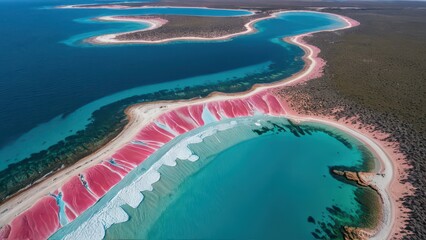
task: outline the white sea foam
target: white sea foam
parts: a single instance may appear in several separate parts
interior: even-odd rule
[[[76,239],[103,239],[105,235],[105,229],[110,227],[113,224],[119,223],[127,221],[129,217],[125,211],[120,207],[122,202],[117,198],[112,199],[106,206],[96,213],[87,221],[83,223],[74,231],[63,237],[67,240]]]
[[[162,165],[172,166],[176,166],[176,159],[187,160],[193,162],[197,161],[199,157],[193,154],[189,147],[190,144],[201,143],[204,138],[214,135],[219,131],[224,131],[232,128],[238,124],[235,120],[228,123],[223,123],[207,128],[207,129],[196,134],[185,138],[176,144],[167,152],[144,173],[131,183],[122,189],[104,206],[86,221],[82,223],[79,227],[65,235],[63,239],[69,240],[74,239],[88,239],[92,240],[103,239],[105,236],[105,230],[109,228],[111,225],[127,221],[129,217],[126,212],[121,207],[126,204],[133,208],[137,208],[143,200],[144,196],[141,192],[146,191],[152,191],[154,183],[160,180],[160,174],[158,171]]]

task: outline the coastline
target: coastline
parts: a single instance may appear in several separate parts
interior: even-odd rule
[[[376,176],[369,178],[364,178],[368,182],[370,187],[374,189],[380,196],[383,202],[384,219],[380,220],[381,224],[371,232],[371,229],[360,229],[360,231],[369,234],[374,233],[368,239],[389,239],[406,226],[405,220],[407,219],[407,210],[400,199],[405,196],[413,194],[413,187],[408,183],[401,183],[401,181],[406,179],[407,171],[410,167],[405,159],[405,156],[397,150],[397,143],[390,143],[386,141],[387,134],[375,131],[373,127],[369,126],[366,127],[354,121],[355,119],[336,120],[333,115],[323,116],[311,116],[298,113],[298,111],[289,106],[287,100],[283,100],[290,115],[295,116],[294,120],[305,121],[312,121],[326,124],[342,130],[347,133],[355,137],[365,144],[365,145],[381,163],[381,167]],[[384,177],[380,176],[382,173]]]
[[[151,19],[125,18],[112,16],[102,17],[96,19],[96,20],[107,21],[135,22],[146,23],[150,24],[150,28],[138,30],[128,32],[124,32],[109,34],[102,35],[89,38],[83,41],[93,44],[107,45],[114,44],[156,44],[167,43],[177,41],[207,41],[228,40],[235,37],[239,36],[253,33],[257,31],[253,25],[258,22],[263,20],[270,19],[275,17],[279,14],[287,12],[288,11],[279,11],[270,14],[267,16],[254,19],[245,24],[244,26],[246,30],[245,31],[228,34],[226,35],[209,38],[196,36],[179,37],[162,39],[160,40],[118,40],[117,37],[127,34],[132,33],[152,30],[158,28],[167,23],[167,20],[163,21],[159,21],[156,19]],[[254,14],[253,10],[251,14]]]
[[[314,12],[316,11],[300,10],[276,10],[265,17],[257,18],[250,21],[244,25],[245,31],[230,34],[221,36],[207,38],[195,36],[168,38],[154,41],[146,40],[117,40],[117,37],[127,34],[136,32],[152,30],[158,28],[167,23],[158,21],[156,18],[152,19],[125,18],[118,16],[107,16],[96,18],[96,20],[105,21],[137,22],[150,24],[150,27],[146,29],[102,35],[89,38],[83,41],[93,44],[105,45],[116,44],[155,44],[168,43],[176,41],[209,41],[228,40],[243,35],[254,33],[258,30],[254,26],[256,23],[267,19],[271,19],[288,12]],[[353,26],[359,25],[359,23],[347,18],[341,18],[348,24],[354,24]],[[297,35],[301,38],[319,32],[324,32],[322,31],[316,31],[305,34]],[[321,13],[331,15],[340,18],[339,14],[319,12]],[[169,8],[167,7],[151,7],[154,8]],[[253,15],[256,12],[251,11]],[[316,48],[314,45],[312,48]]]
[[[313,33],[299,35],[286,39],[286,40],[303,48],[305,52],[304,59],[306,64],[303,70],[289,78],[272,84],[255,84],[251,90],[237,94],[232,94],[214,93],[203,99],[197,99],[189,101],[157,102],[133,106],[125,111],[129,117],[129,123],[121,133],[114,139],[97,152],[81,160],[76,164],[69,168],[61,171],[48,178],[39,185],[41,189],[30,188],[12,199],[16,198],[26,202],[25,207],[19,206],[21,210],[16,210],[14,215],[12,210],[6,211],[7,217],[2,216],[2,222],[9,220],[18,214],[29,208],[36,198],[38,199],[57,188],[70,177],[97,163],[102,158],[108,156],[131,139],[141,127],[148,124],[162,114],[182,106],[224,100],[240,98],[249,96],[278,87],[290,86],[316,77],[320,75],[320,71],[325,62],[317,58],[319,50],[314,47],[303,42],[303,38]],[[396,160],[392,153],[392,148],[389,149],[381,143],[370,140],[378,137],[372,136],[353,130],[355,126],[347,127],[331,119],[325,120],[315,117],[304,118],[299,116],[295,113],[288,112],[286,118],[304,121],[317,121],[336,126],[349,130],[353,134],[358,135],[371,144],[373,149],[383,161],[385,169],[387,172],[386,176],[390,176],[391,180],[395,183],[396,179],[391,177],[393,170],[391,160]],[[334,31],[356,26],[356,22],[349,19],[336,15],[348,22],[348,26],[339,29],[331,30]],[[6,203],[0,206],[0,213],[4,211],[4,205],[11,202],[10,198]],[[387,194],[391,193],[391,190],[387,189]],[[391,209],[390,214],[396,210]],[[22,195],[27,196],[22,199]],[[388,231],[390,227],[384,230]],[[49,183],[50,179],[53,184]]]
[[[118,34],[107,34],[86,39],[83,41],[93,44],[105,44],[120,43],[120,41],[114,39],[121,34],[125,34],[152,30],[160,27],[168,22],[166,19],[160,18],[139,19],[135,18],[128,18],[117,16],[102,16],[104,17],[99,17],[94,19],[94,20],[101,21],[107,21],[111,22],[115,21],[120,22],[129,22],[144,23],[149,25],[149,27],[144,29],[132,31],[127,32]]]
[[[210,137],[212,141],[208,140],[208,146],[206,150],[209,154],[225,151],[247,140],[254,140],[262,135],[273,135],[281,133],[303,138],[315,132],[325,133],[331,137],[338,136],[345,149],[349,148],[345,143],[357,145],[362,143],[339,130],[322,124],[315,124],[311,122],[293,125],[285,116],[266,114],[243,117],[222,119],[218,122],[213,122],[197,128],[178,136],[146,160],[124,179],[115,186],[95,205],[86,212],[78,219],[65,228],[60,230],[51,237],[56,240],[61,236],[66,236],[65,239],[101,239],[99,235],[92,233],[104,228],[98,223],[102,222],[107,229],[109,225],[115,233],[112,238],[116,238],[119,232],[116,227],[122,228],[121,223],[132,222],[132,216],[136,216],[134,212],[145,213],[142,209],[147,210],[146,206],[155,212],[152,200],[149,195],[164,191],[162,187],[157,188],[163,179],[170,179],[171,175],[164,175],[163,167],[179,169],[180,164],[188,164],[184,173],[192,166],[199,169],[201,163],[194,163],[206,156],[204,151],[194,151],[194,145],[203,144],[201,139]],[[106,214],[112,216],[118,216],[122,208],[130,218],[122,217],[113,219],[105,218]],[[245,133],[235,130],[250,127],[249,133]],[[229,137],[225,138],[220,137],[221,131],[229,131],[233,133],[224,133]],[[136,231],[134,222],[129,224],[130,231]],[[153,175],[158,176],[154,181],[150,182]],[[111,238],[107,230],[105,230],[107,238]],[[147,183],[151,186],[137,187]],[[309,126],[313,126],[313,132],[307,132],[311,130]],[[168,185],[171,189],[166,189],[172,190],[174,185]],[[377,193],[371,192],[374,196],[378,197]],[[144,218],[141,223],[142,224],[148,219]],[[216,147],[220,145],[220,151]],[[328,169],[323,174],[328,173]],[[231,136],[240,136],[234,138]],[[119,226],[110,226],[116,224]],[[377,211],[381,210],[380,206]],[[338,230],[340,228],[332,228]]]
[[[53,8],[60,9],[106,9],[117,10],[136,9],[157,8],[175,8],[196,9],[217,9],[229,11],[233,11],[239,9],[237,8],[235,9],[231,8],[221,8],[201,7],[171,6],[159,6],[153,5],[133,6],[129,6],[118,4],[98,4],[94,3],[96,4],[86,4],[64,5],[56,6]],[[254,15],[254,11],[249,10],[252,12],[250,15]]]

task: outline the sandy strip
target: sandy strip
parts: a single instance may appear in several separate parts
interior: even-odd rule
[[[247,11],[252,13],[248,15],[243,15],[246,16],[253,15],[257,10],[236,9],[228,8],[218,8],[202,7],[170,6],[162,6],[150,5],[132,6],[128,6],[120,4],[124,2],[119,3],[115,4],[109,4],[101,5],[94,3],[96,4],[87,4],[67,5],[63,5],[57,6],[54,8],[61,9],[104,9],[119,10],[140,9],[147,9],[151,8],[164,9],[170,8],[183,9],[207,9],[218,10],[235,11],[242,10]],[[135,3],[133,2],[128,2],[131,3]]]
[[[396,158],[392,148],[385,147],[384,142],[372,136],[372,134],[364,129],[358,129],[358,124],[353,124],[349,121],[345,122],[337,121],[331,117],[325,117],[302,115],[287,106],[288,113],[287,117],[299,123],[306,122],[310,122],[319,123],[333,127],[342,131],[361,141],[370,151],[375,157],[375,159],[379,161],[380,167],[370,182],[377,188],[382,200],[382,209],[383,213],[380,220],[379,226],[375,229],[364,229],[368,235],[373,235],[368,238],[380,240],[391,238],[397,229],[394,228],[396,215],[400,211],[396,208],[395,201],[397,198],[401,197],[401,193],[396,196],[391,193],[394,187],[395,173],[395,168],[394,163]]]
[[[279,14],[287,11],[280,11],[282,12],[273,13],[266,17],[259,18],[252,20],[244,25],[246,30],[239,32],[221,36],[207,38],[194,36],[170,38],[152,41],[150,40],[121,40],[116,38],[120,36],[131,33],[151,30],[159,27],[163,25],[167,20],[162,24],[159,24],[149,19],[125,18],[112,16],[98,18],[97,20],[109,21],[136,22],[142,22],[146,23],[151,24],[151,27],[146,29],[117,33],[98,36],[86,39],[85,41],[94,44],[110,45],[111,44],[153,44],[166,43],[176,41],[206,41],[225,40],[255,32],[257,30],[252,26],[256,23],[260,21],[276,17],[278,13]]]
[[[114,4],[102,5],[97,6],[97,4],[86,4],[82,5],[64,5],[55,7],[55,8],[60,9],[113,9],[117,10],[124,9],[130,9],[130,7],[128,6],[118,4]],[[97,7],[94,7],[95,6]]]
[[[291,12],[310,12],[312,11],[298,10],[293,10],[291,11],[279,11],[272,13],[268,16],[260,18],[254,19],[244,25],[246,30],[239,32],[231,34],[220,36],[207,38],[194,36],[170,38],[152,41],[148,40],[121,40],[116,38],[122,35],[142,31],[146,31],[154,29],[160,27],[165,23],[159,25],[156,21],[150,21],[150,19],[125,18],[117,16],[100,17],[98,20],[109,21],[113,21],[142,22],[151,24],[151,28],[133,31],[109,34],[93,37],[87,39],[84,41],[94,44],[108,45],[113,44],[155,44],[166,43],[176,41],[208,41],[227,40],[239,36],[248,34],[253,33],[257,31],[254,24],[263,20],[274,18],[281,14]],[[358,22],[348,18],[341,18],[345,21],[353,26],[359,25]],[[339,17],[338,15],[329,13],[334,16]],[[312,34],[316,32],[312,32],[308,34]]]
[[[370,239],[401,239],[404,234],[394,235],[405,228],[405,221],[408,217],[406,212],[409,211],[402,203],[399,199],[404,196],[411,195],[414,193],[414,187],[409,183],[400,183],[407,178],[407,172],[411,167],[406,160],[405,156],[399,151],[399,146],[397,142],[391,142],[385,141],[389,134],[376,131],[374,126],[363,125],[358,122],[356,118],[344,119],[335,120],[333,115],[323,116],[313,116],[301,114],[295,109],[288,105],[287,97],[284,96],[283,103],[285,108],[288,112],[289,116],[293,116],[295,120],[316,122],[323,123],[330,125],[350,134],[358,139],[365,144],[374,155],[376,159],[380,161],[380,169],[375,170],[378,174],[369,182],[378,187],[378,191],[381,196],[383,203],[383,215],[380,224],[377,228],[372,230],[365,229],[374,236]]]
[[[131,18],[119,16],[104,16],[102,17],[101,17],[94,19],[98,21],[121,22],[129,22],[144,23],[149,24],[149,27],[144,29],[132,31],[127,32],[118,34],[107,34],[95,37],[89,38],[83,41],[85,41],[94,44],[109,44],[120,43],[120,40],[117,40],[116,37],[125,34],[152,30],[160,27],[168,22],[166,19],[160,18],[148,18],[144,19],[138,18]]]
[[[324,65],[324,61],[320,60],[317,56],[319,49],[305,43],[302,38],[311,34],[310,33],[287,38],[286,41],[296,44],[304,49],[305,53],[303,58],[306,64],[303,70],[286,79],[275,83],[267,84],[257,84],[253,86],[251,90],[236,94],[213,93],[205,98],[186,101],[165,101],[141,104],[130,107],[126,111],[129,117],[129,123],[119,135],[103,147],[96,152],[73,165],[56,173],[12,198],[0,206],[0,212],[2,212],[1,225],[10,222],[13,218],[33,205],[37,200],[60,187],[71,177],[96,164],[110,156],[133,138],[139,131],[139,130],[164,113],[177,108],[190,105],[246,97],[253,95],[262,91],[266,91],[281,87],[288,86],[320,75],[321,69]],[[290,112],[290,108],[286,117],[301,121],[319,122],[325,124],[338,128],[352,135],[367,144],[370,148],[382,162],[382,172],[385,176],[381,182],[384,191],[382,195],[384,199],[389,199],[389,204],[385,201],[384,206],[387,217],[376,235],[376,239],[383,239],[388,238],[394,222],[395,204],[396,197],[391,193],[390,184],[393,176],[394,170],[392,163],[392,152],[386,152],[387,148],[373,138],[357,130],[353,127],[348,127],[343,125],[335,120],[323,119],[315,117],[302,117]],[[336,15],[346,22],[347,26],[341,28],[327,31],[333,31],[346,29],[360,24],[355,21],[348,18]]]

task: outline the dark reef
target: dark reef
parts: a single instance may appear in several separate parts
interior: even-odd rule
[[[386,139],[389,143],[399,141],[399,150],[406,155],[409,163],[413,165],[407,180],[417,189],[414,196],[402,197],[405,207],[411,210],[407,226],[398,234],[407,233],[406,239],[423,239],[426,235],[426,91],[426,40],[426,3],[416,2],[349,1],[329,2],[288,1],[276,0],[253,1],[241,0],[165,0],[158,2],[141,4],[220,7],[225,8],[240,8],[264,10],[281,9],[313,9],[310,7],[326,7],[322,10],[351,17],[362,24],[358,27],[342,31],[318,34],[306,40],[321,49],[320,56],[328,62],[324,76],[301,85],[281,90],[282,96],[290,98],[292,105],[302,110],[304,114],[333,116],[337,119],[356,117],[361,124],[374,126],[377,130],[392,134]],[[222,84],[182,90],[166,91],[146,96],[140,96],[124,100],[105,107],[94,113],[92,123],[84,130],[53,146],[46,151],[40,152],[0,173],[0,201],[48,173],[70,165],[96,150],[119,133],[127,122],[123,110],[132,104],[149,100],[188,98],[204,96],[213,91],[236,92],[247,89],[255,82],[270,82],[279,80],[287,74],[279,74],[278,78],[263,77],[234,81],[229,84]],[[342,236],[341,232],[329,229],[336,229],[320,219],[316,219],[317,228],[312,234],[314,238],[325,239]],[[362,191],[374,191],[368,188],[360,188],[357,199],[370,213],[376,207],[370,203],[374,200],[363,196]],[[333,206],[327,210],[332,212],[336,219],[350,218]],[[365,218],[364,222],[368,225],[374,225],[373,219]],[[126,3],[126,5],[138,6],[142,3]],[[279,71],[279,65],[272,67],[273,71]],[[334,112],[341,107],[345,110]],[[338,7],[353,7],[344,9]]]
[[[348,121],[353,121],[352,117],[363,126],[371,126],[376,130],[391,134],[384,140],[390,143],[399,142],[399,150],[406,155],[408,161],[413,167],[409,172],[408,179],[404,180],[409,182],[417,189],[414,196],[405,196],[400,199],[410,211],[407,227],[398,234],[407,233],[406,239],[423,239],[426,234],[426,176],[426,91],[425,87],[426,73],[424,69],[426,65],[426,28],[422,27],[426,24],[426,9],[423,3],[408,3],[415,6],[409,7],[395,3],[389,5],[376,3],[376,8],[368,7],[360,9],[328,9],[327,11],[347,16],[357,20],[362,24],[358,27],[333,33],[319,33],[306,40],[321,49],[320,56],[328,62],[324,72],[324,76],[299,85],[281,90],[280,94],[288,98],[291,106],[301,110],[302,114],[329,116]]]
[[[357,226],[363,228],[373,228],[377,226],[379,217],[378,216],[381,202],[378,194],[369,188],[362,187],[355,190],[356,201],[360,203],[361,207],[355,214],[343,212],[339,207],[334,205],[326,208],[327,214],[324,214],[322,219],[315,220],[313,217],[309,216],[307,221],[315,225],[315,230],[311,234],[316,239],[343,239],[345,233],[344,226]],[[325,218],[324,216],[330,216],[329,218]]]
[[[187,99],[203,97],[215,91],[232,93],[244,91],[250,89],[254,83],[269,83],[278,81],[289,76],[294,72],[299,70],[303,67],[303,63],[299,57],[298,61],[292,61],[284,59],[271,65],[267,73],[260,73],[211,85],[188,87],[182,89],[164,90],[150,94],[131,97],[105,106],[93,113],[90,124],[84,129],[58,143],[15,164],[11,164],[8,168],[0,172],[0,203],[27,186],[34,184],[44,176],[49,175],[65,167],[70,166],[79,160],[89,155],[99,149],[119,134],[128,122],[125,112],[126,108],[134,104],[152,101],[165,100]],[[285,71],[282,70],[281,66],[287,66]]]

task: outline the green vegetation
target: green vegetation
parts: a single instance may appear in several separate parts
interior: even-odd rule
[[[161,100],[189,99],[199,97],[204,97],[215,91],[234,93],[248,90],[255,83],[267,83],[277,81],[282,79],[288,77],[290,73],[302,68],[303,62],[295,61],[291,67],[286,63],[280,63],[270,66],[270,71],[266,73],[266,76],[274,76],[265,78],[265,73],[257,74],[212,85],[189,88],[169,90],[165,90],[155,93],[136,96],[119,101],[103,107],[95,112],[92,117],[92,122],[83,130],[48,148],[48,149],[35,154],[15,164],[11,164],[8,168],[0,172],[0,203],[27,186],[33,184],[44,176],[54,173],[64,167],[68,167],[99,149],[119,134],[127,123],[127,119],[125,113],[125,109],[130,106],[138,103]],[[285,64],[289,67],[283,72],[280,67]]]
[[[146,40],[153,41],[171,38],[186,37],[202,37],[207,38],[218,37],[245,31],[246,29],[244,25],[254,19],[264,17],[268,15],[265,11],[251,16],[235,17],[211,17],[191,16],[173,15],[143,16],[136,16],[136,18],[146,19],[153,18],[161,18],[167,20],[168,22],[159,28],[147,31],[142,31],[129,33],[117,36],[117,39],[122,40]]]
[[[426,27],[426,10],[407,9],[385,9],[383,10],[337,10],[332,12],[351,17],[361,22],[360,26],[354,29],[334,34],[326,33],[319,33],[310,41],[315,45],[320,47],[329,64],[326,70],[326,79],[328,86],[337,92],[342,96],[371,109],[378,112],[395,114],[402,120],[412,124],[420,132],[426,132],[426,86],[425,82],[426,78]]]
[[[414,196],[404,197],[402,200],[407,208],[411,209],[409,223],[401,233],[409,233],[408,238],[413,239],[426,235],[424,214],[426,210],[426,144],[426,86],[425,82],[426,78],[426,27],[426,9],[423,3],[406,3],[412,7],[402,6],[392,3],[374,7],[366,7],[358,9],[326,9],[326,11],[350,17],[360,22],[361,26],[343,31],[316,34],[306,40],[321,49],[320,56],[328,62],[322,78],[312,80],[304,84],[284,89],[279,92],[284,96],[288,97],[292,106],[299,109],[306,114],[332,116],[338,119],[357,122],[364,126],[370,126],[375,130],[391,134],[385,140],[389,142],[398,142],[400,151],[405,154],[409,163],[413,166],[406,180],[414,185],[417,189]]]

